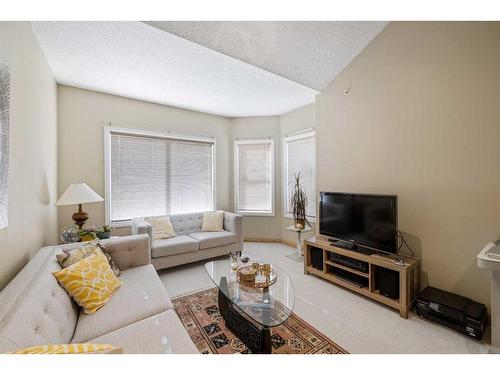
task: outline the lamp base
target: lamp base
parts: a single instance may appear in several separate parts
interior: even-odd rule
[[[79,204],[79,210],[72,215],[72,218],[75,223],[75,224],[79,227],[80,231],[85,223],[89,218],[88,214],[82,210],[82,206],[83,205]]]

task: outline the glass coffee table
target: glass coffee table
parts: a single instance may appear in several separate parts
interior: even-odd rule
[[[279,325],[285,322],[291,314],[294,306],[294,290],[291,280],[285,272],[275,265],[270,265],[277,280],[270,286],[262,288],[250,287],[238,281],[236,272],[231,269],[229,259],[209,261],[205,265],[205,270],[218,288],[218,298],[219,312],[225,321],[226,327],[234,333],[253,353],[271,353],[272,348],[271,341],[271,328]],[[265,263],[261,261],[253,260],[245,265],[249,265],[253,262]]]

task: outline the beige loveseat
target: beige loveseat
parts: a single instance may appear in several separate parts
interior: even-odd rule
[[[0,353],[37,345],[94,342],[92,343],[109,344],[122,347],[125,353],[199,353],[176,314],[160,279],[150,262],[149,239],[147,235],[138,235],[110,239],[102,241],[121,271],[120,278],[122,285],[106,304],[93,315],[84,315],[55,279],[51,272],[61,269],[55,255],[76,245],[72,244],[42,248],[22,270],[0,293]]]
[[[152,226],[145,221],[144,218],[134,218],[132,221],[132,234],[148,234],[151,240],[151,248],[152,264],[157,270],[224,255],[227,255],[229,251],[241,251],[243,248],[243,227],[242,216],[228,212],[224,212],[224,230],[220,232],[202,232],[203,213],[194,213],[171,215],[169,217],[177,236],[167,239],[157,240],[153,240],[152,231]]]

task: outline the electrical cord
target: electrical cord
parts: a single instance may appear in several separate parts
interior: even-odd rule
[[[400,243],[398,249],[398,253],[404,244],[406,248],[410,251],[412,256],[414,257],[415,255],[414,251],[412,249],[407,243],[401,231],[398,230],[397,233],[400,240]]]

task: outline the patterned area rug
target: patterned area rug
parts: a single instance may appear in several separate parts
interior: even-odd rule
[[[250,353],[249,349],[225,326],[224,321],[219,313],[217,300],[218,288],[213,288],[173,299],[173,304],[175,309],[191,338],[201,353],[206,354],[217,354]],[[348,354],[345,350],[297,316],[293,312],[285,323],[272,329],[272,354]]]

